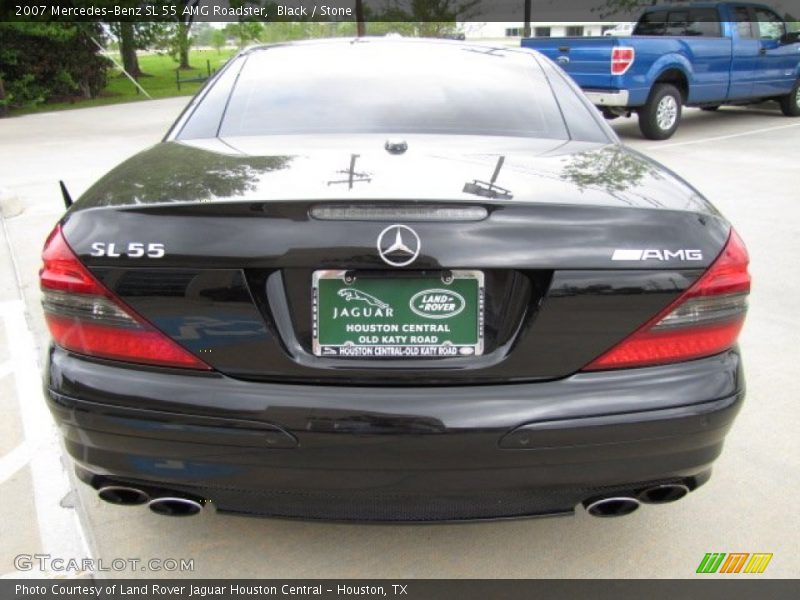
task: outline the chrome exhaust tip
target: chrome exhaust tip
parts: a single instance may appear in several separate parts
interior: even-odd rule
[[[153,513],[164,516],[181,517],[193,516],[199,514],[203,509],[203,502],[184,497],[165,496],[154,498],[148,503],[148,507]]]
[[[640,507],[640,502],[636,498],[629,496],[614,496],[610,497],[605,497],[592,500],[588,500],[584,502],[585,509],[590,515],[603,518],[624,516],[632,513]]]
[[[676,501],[687,495],[691,490],[684,484],[673,483],[671,484],[663,484],[650,487],[640,491],[637,495],[637,499],[643,503],[652,504],[662,504]]]
[[[118,485],[110,485],[101,487],[98,491],[99,498],[109,503],[116,505],[133,506],[145,504],[151,500],[150,496],[143,490],[131,487]]]

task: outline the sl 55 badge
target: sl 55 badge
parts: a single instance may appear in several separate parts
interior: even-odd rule
[[[162,258],[165,254],[165,247],[163,243],[151,243],[133,242],[117,247],[116,243],[95,242],[91,244],[91,250],[90,255],[94,257],[119,257],[124,256],[130,258]]]

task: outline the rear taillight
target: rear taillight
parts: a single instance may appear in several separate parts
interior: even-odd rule
[[[209,370],[209,366],[160,332],[125,304],[95,278],[77,258],[62,235],[61,227],[57,226],[47,239],[43,253],[43,266],[40,272],[40,284],[43,295],[43,309],[50,332],[56,344],[80,354],[136,363]]]
[[[627,72],[633,63],[635,58],[635,51],[633,47],[626,47],[621,46],[612,48],[611,65],[611,75],[622,75]]]
[[[588,365],[583,370],[594,370],[644,366],[688,360],[717,354],[733,346],[743,325],[747,306],[747,298],[750,288],[750,278],[747,268],[749,260],[745,246],[735,231],[731,230],[729,239],[724,249],[707,271],[685,292],[673,303],[637,331]]]

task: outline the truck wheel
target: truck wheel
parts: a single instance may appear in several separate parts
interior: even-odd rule
[[[791,93],[780,98],[779,101],[783,114],[787,116],[800,116],[800,79],[795,84]]]
[[[652,140],[664,140],[670,138],[677,129],[681,118],[682,96],[679,90],[671,84],[656,84],[653,88],[646,104],[638,110],[640,130],[645,137]]]

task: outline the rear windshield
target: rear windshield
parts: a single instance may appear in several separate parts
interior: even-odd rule
[[[253,51],[247,56],[229,99],[219,126],[219,137],[237,136],[344,133],[404,133],[509,136],[568,139],[567,129],[545,75],[535,59],[530,54],[458,44],[373,42],[327,43],[276,47]],[[184,132],[201,130],[189,123]]]
[[[721,27],[717,10],[712,8],[677,8],[669,11],[663,10],[652,11],[645,13],[635,27],[633,34],[639,36],[668,36],[721,37]]]

